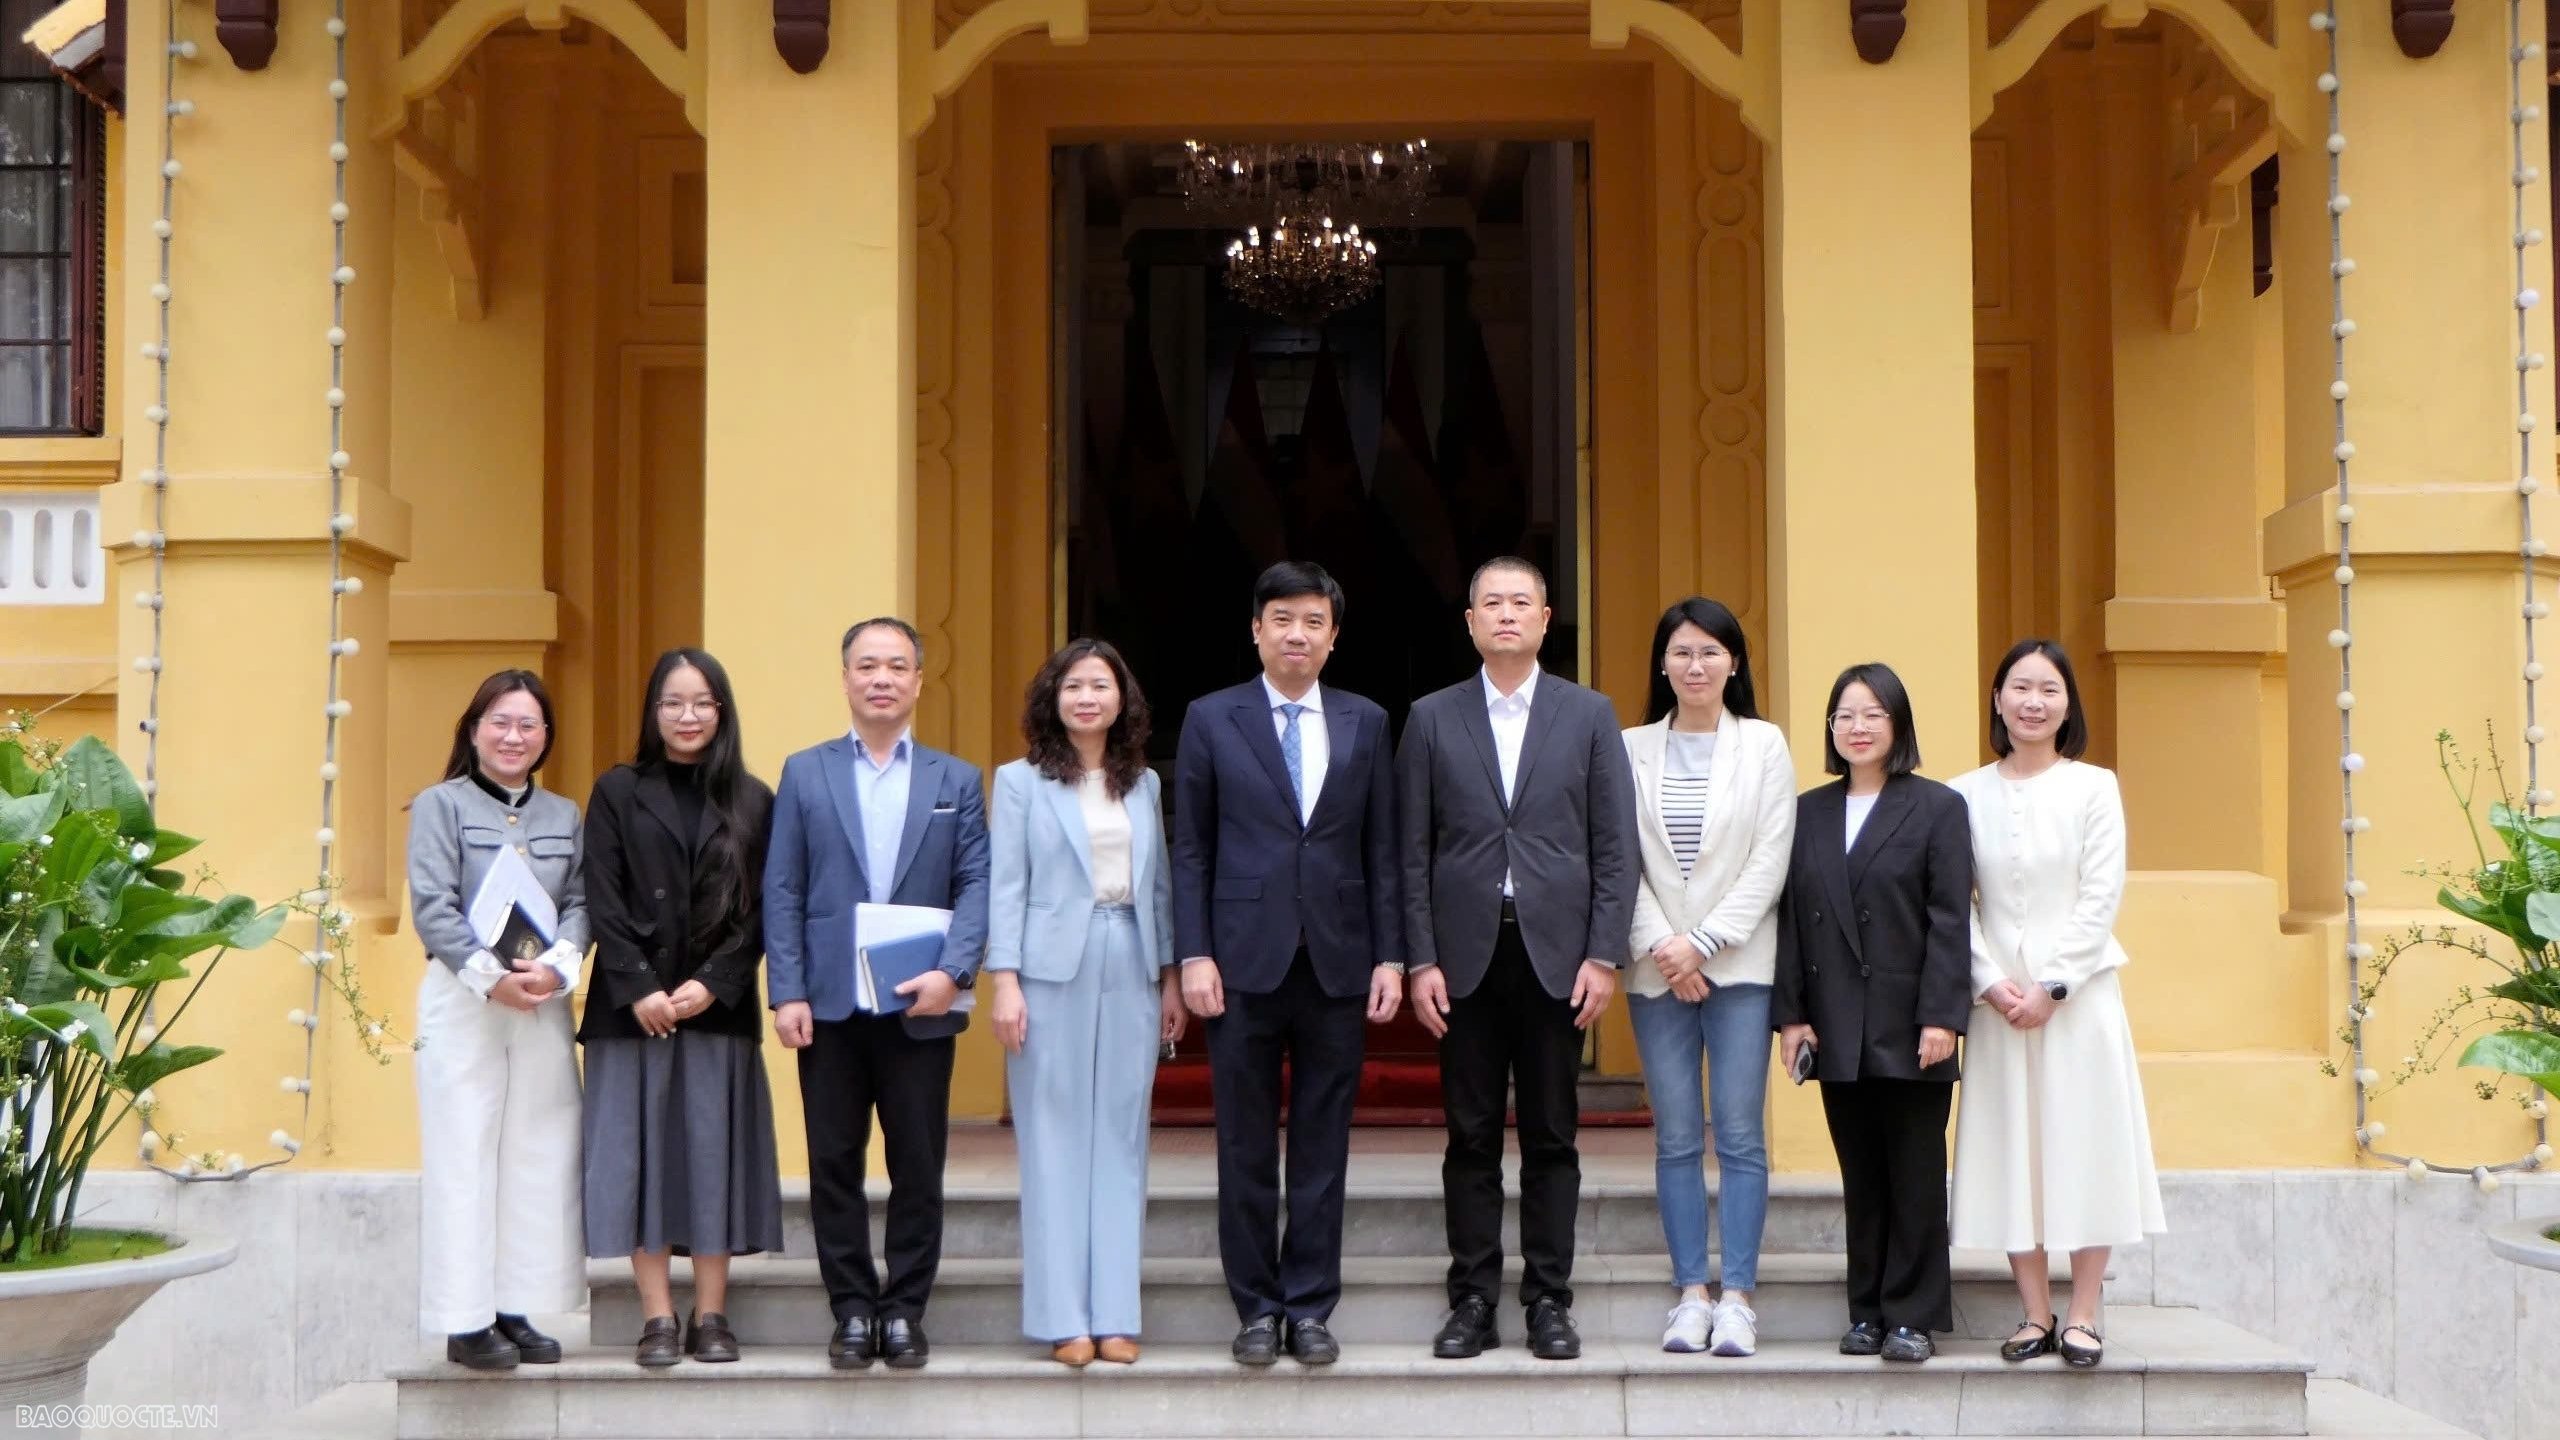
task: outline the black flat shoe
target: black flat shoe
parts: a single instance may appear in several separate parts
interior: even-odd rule
[[[683,1359],[684,1349],[680,1328],[673,1315],[647,1318],[637,1344],[635,1358],[639,1366],[650,1369],[668,1368],[677,1364]]]
[[[448,1336],[446,1353],[447,1360],[472,1370],[485,1371],[513,1370],[521,1360],[519,1348],[493,1326],[479,1331]]]
[[[1458,1299],[1433,1341],[1433,1353],[1436,1358],[1449,1359],[1475,1358],[1485,1350],[1500,1347],[1492,1302],[1485,1296],[1469,1294]]]
[[[1566,1360],[1580,1358],[1582,1346],[1577,1327],[1566,1302],[1547,1296],[1529,1307],[1527,1321],[1531,1354],[1539,1359]]]
[[[519,1350],[523,1364],[555,1364],[562,1359],[562,1347],[557,1340],[538,1331],[521,1315],[501,1314],[496,1317],[495,1329]]]
[[[695,1360],[706,1363],[732,1363],[740,1358],[738,1342],[725,1314],[714,1312],[690,1316],[684,1351]]]
[[[1310,1319],[1293,1322],[1289,1328],[1289,1348],[1292,1356],[1300,1365],[1317,1366],[1334,1364],[1340,1357],[1340,1345],[1323,1321]]]
[[[2103,1335],[2091,1326],[2075,1324],[2063,1328],[2054,1345],[2069,1367],[2085,1369],[2098,1367],[2103,1358]],[[2069,1338],[2075,1334],[2085,1335],[2097,1343],[2084,1346],[2076,1344]]]
[[[2018,1332],[2001,1344],[1999,1352],[2003,1360],[2012,1363],[2022,1363],[2056,1351],[2055,1319],[2050,1317],[2042,1326],[2030,1321],[2022,1321]]]
[[[1882,1358],[1887,1361],[1901,1363],[1923,1363],[1934,1355],[1934,1343],[1927,1334],[1907,1327],[1897,1327],[1884,1338],[1881,1350]]]
[[[1276,1362],[1284,1341],[1282,1318],[1265,1314],[1243,1324],[1231,1344],[1231,1357],[1241,1364],[1256,1367],[1268,1366]]]
[[[873,1320],[871,1316],[854,1316],[838,1322],[831,1334],[827,1348],[831,1368],[838,1370],[859,1370],[868,1368],[878,1353]]]
[[[929,1343],[919,1321],[902,1317],[885,1318],[879,1322],[877,1347],[880,1357],[893,1369],[917,1369],[926,1365],[930,1351]]]
[[[1873,1356],[1880,1353],[1884,1339],[1884,1330],[1880,1323],[1872,1321],[1856,1321],[1842,1336],[1838,1346],[1839,1353],[1850,1356]]]

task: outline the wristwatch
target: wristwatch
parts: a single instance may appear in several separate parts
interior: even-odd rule
[[[2061,1002],[2068,998],[2069,990],[2067,983],[2057,980],[2041,982],[2043,987],[2053,1001]]]

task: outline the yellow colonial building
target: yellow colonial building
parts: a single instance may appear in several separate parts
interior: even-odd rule
[[[1261,560],[1314,554],[1350,584],[1343,682],[1395,705],[1465,672],[1452,575],[1516,548],[1556,577],[1550,662],[1640,715],[1660,608],[1705,592],[1745,618],[1768,711],[1818,778],[1824,693],[1841,665],[1884,658],[1912,684],[1929,774],[1980,764],[1989,664],[2019,636],[2056,636],[2080,662],[2098,759],[2122,774],[2134,867],[2119,931],[2162,1167],[2266,1177],[2367,1168],[2349,1050],[2348,834],[2365,943],[2435,918],[2429,865],[2472,855],[2434,739],[2495,724],[2513,788],[2526,786],[2527,582],[2556,510],[2545,434],[2552,344],[2543,6],[2461,0],[2289,0],[345,0],[342,47],[324,0],[9,0],[9,62],[0,303],[0,702],[150,763],[165,824],[204,836],[224,884],[271,898],[333,877],[369,1001],[400,1034],[420,960],[400,885],[406,797],[434,779],[472,684],[504,665],[540,670],[562,707],[545,782],[572,796],[627,752],[652,657],[701,642],[731,668],[756,770],[845,726],[834,648],[852,618],[901,613],[926,636],[921,738],[989,768],[1017,755],[1020,687],[1055,642],[1094,629],[1128,648],[1163,720],[1246,665],[1246,583]],[[267,1157],[270,1131],[297,1130],[312,974],[287,950],[232,960],[186,1023],[229,1055],[165,1089],[158,1125],[186,1152]],[[1246,164],[1270,185],[1334,175],[1395,209],[1333,310],[1257,311],[1228,273]],[[414,1167],[412,1078],[324,1004],[297,1174]],[[2447,1068],[2371,1101],[2389,1150],[2465,1169],[2528,1155],[2540,1122]],[[2365,1063],[2387,1075],[2478,962],[2415,950],[2374,1000]],[[2243,1253],[2283,1243],[2293,1190],[2243,1178],[2172,1215]],[[2425,1349],[2341,1345],[2334,1373],[2474,1405]],[[1818,1175],[1832,1164],[1814,1097],[1775,1086],[1775,1168]],[[1002,1115],[1000,1052],[966,1036],[954,1110]],[[2203,1302],[2290,1324],[2305,1292],[2205,1278]],[[1622,1006],[1590,1053],[1595,1078],[1636,1074]],[[797,1087],[776,1063],[786,1173],[800,1165]],[[2342,795],[2342,714],[2353,728],[2353,818]],[[2434,1203],[2504,1205],[2448,1180]]]

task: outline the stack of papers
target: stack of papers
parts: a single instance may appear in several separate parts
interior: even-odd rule
[[[554,901],[516,849],[501,846],[469,905],[467,919],[480,943],[510,969],[524,969],[538,963],[556,940],[559,915]]]

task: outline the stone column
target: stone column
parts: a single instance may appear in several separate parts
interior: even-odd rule
[[[207,12],[182,6],[179,23],[201,54],[180,66],[179,91],[196,109],[180,121],[171,283],[170,444],[165,510],[164,665],[157,708],[160,821],[210,841],[200,854],[227,889],[275,902],[312,886],[318,871],[331,600],[330,360],[335,49],[323,0],[287,0],[271,64],[243,72],[213,43]],[[388,575],[408,550],[410,511],[387,484],[393,171],[384,145],[361,123],[391,67],[397,28],[369,6],[350,6],[348,139],[345,364],[345,572],[364,586],[345,600],[343,633],[361,647],[343,666],[341,694],[353,707],[338,729],[335,868],[364,933],[385,933],[400,887],[387,876],[385,740]],[[128,297],[122,316],[124,477],[103,495],[103,533],[114,539],[124,677],[118,700],[118,748],[140,769],[150,684],[129,662],[150,652],[151,615],[133,600],[153,587],[153,552],[131,537],[156,528],[151,469],[156,374],[140,347],[158,337],[157,280],[163,32],[160,6],[130,6],[128,130],[119,195]],[[299,1101],[280,1092],[277,1077],[303,1072],[303,1036],[282,1018],[310,1001],[310,973],[280,948],[230,957],[173,1039],[225,1047],[221,1065],[167,1087],[165,1126],[184,1133],[191,1151],[219,1147],[264,1155],[264,1137],[280,1125],[299,1129]],[[401,1009],[393,967],[385,966],[375,989]],[[297,921],[286,939],[307,946],[310,929]]]

